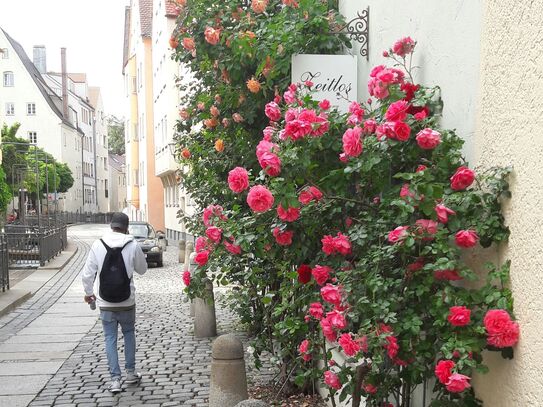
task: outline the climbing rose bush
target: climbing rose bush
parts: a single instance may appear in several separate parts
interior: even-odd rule
[[[255,334],[256,361],[261,351],[273,352],[283,365],[283,371],[293,372],[299,385],[315,380],[323,383],[343,400],[352,397],[352,405],[359,405],[363,396],[369,406],[404,406],[406,401],[398,396],[435,377],[433,406],[480,405],[470,382],[475,371],[486,372],[482,351],[499,351],[508,358],[519,337],[519,327],[513,318],[511,294],[507,288],[508,264],[488,265],[486,272],[475,271],[462,261],[464,255],[506,240],[508,235],[500,210],[500,199],[508,194],[506,178],[509,169],[494,168],[484,171],[470,168],[461,155],[462,140],[452,131],[439,127],[439,89],[416,84],[407,66],[417,43],[407,36],[385,53],[392,66],[381,65],[373,69],[367,86],[371,97],[365,104],[353,100],[347,113],[338,112],[329,101],[314,101],[311,83],[293,84],[270,96],[260,112],[268,121],[260,132],[262,139],[255,147],[253,156],[237,156],[222,179],[222,188],[233,192],[206,206],[201,221],[204,226],[194,226],[207,240],[201,240],[188,291],[194,297],[207,277],[222,284],[235,283],[238,288],[236,309]],[[242,182],[229,179],[228,171],[252,167]],[[260,1],[251,9],[259,16],[268,11],[271,3]],[[212,45],[217,35],[223,41],[222,33],[209,30],[204,33],[205,41]],[[232,116],[234,123],[245,123],[245,117],[238,113]],[[479,279],[483,280],[474,286],[467,282]]]

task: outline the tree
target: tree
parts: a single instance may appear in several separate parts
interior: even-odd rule
[[[56,163],[56,170],[57,174],[60,179],[59,183],[57,186],[57,192],[66,192],[73,186],[74,180],[72,173],[70,169],[66,163]]]
[[[13,188],[17,178],[19,178],[14,176],[16,175],[18,170],[20,172],[27,164],[25,153],[29,151],[29,145],[28,140],[17,137],[16,134],[20,126],[20,123],[16,123],[9,127],[5,124],[3,125],[1,130],[2,142],[2,166],[6,175],[6,182]],[[9,144],[10,143],[20,143],[19,145]]]
[[[108,129],[108,139],[109,151],[114,154],[123,155],[125,151],[124,121],[112,115],[107,117]]]

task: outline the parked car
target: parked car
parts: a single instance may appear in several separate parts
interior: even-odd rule
[[[167,243],[163,232],[155,232],[153,226],[146,222],[133,221],[135,222],[129,222],[129,234],[134,237],[142,249],[148,263],[154,263],[159,267],[163,267],[163,252]]]

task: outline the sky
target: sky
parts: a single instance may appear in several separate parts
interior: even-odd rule
[[[125,105],[122,66],[125,5],[130,4],[128,0],[0,0],[0,27],[23,46],[31,61],[33,45],[45,45],[47,56],[47,71],[60,71],[60,47],[67,47],[67,68],[69,72],[86,72],[89,86],[97,86],[101,88],[105,112],[123,118]]]

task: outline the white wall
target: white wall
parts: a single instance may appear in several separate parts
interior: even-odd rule
[[[359,56],[359,100],[367,99],[367,81],[371,68],[387,61],[382,55],[382,51],[389,48],[399,38],[410,36],[418,42],[413,64],[420,67],[415,73],[415,80],[427,86],[440,85],[444,104],[442,125],[446,128],[456,128],[459,136],[467,141],[464,151],[469,161],[474,161],[473,138],[475,128],[476,106],[479,90],[479,78],[482,0],[409,0],[340,0],[340,10],[348,21],[356,16],[357,12],[369,7],[370,16],[369,61],[358,53],[358,43],[353,43],[355,47],[354,53]]]

